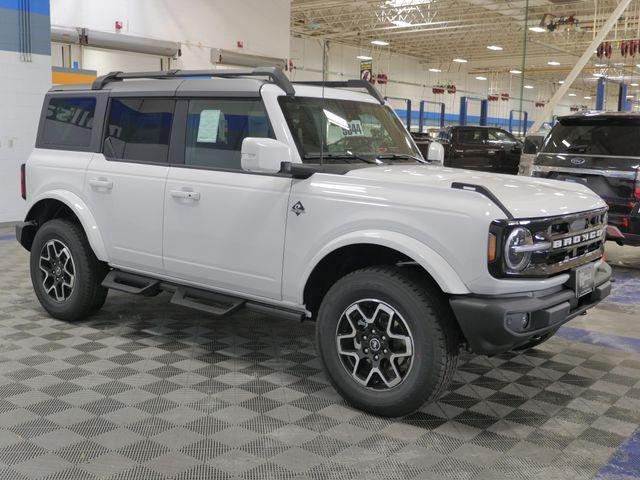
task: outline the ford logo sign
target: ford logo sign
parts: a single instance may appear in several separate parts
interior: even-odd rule
[[[587,160],[581,157],[571,158],[571,163],[575,165],[581,165],[585,163],[586,161]]]

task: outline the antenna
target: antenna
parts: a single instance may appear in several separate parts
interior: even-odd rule
[[[322,98],[321,102],[322,110],[322,117],[324,120],[322,123],[322,129],[320,137],[321,142],[320,147],[320,165],[323,165],[324,161],[324,144],[325,134],[327,129],[326,116],[324,113],[325,107],[325,84],[327,80],[327,47],[328,41],[325,39],[323,39],[323,49],[322,72]]]

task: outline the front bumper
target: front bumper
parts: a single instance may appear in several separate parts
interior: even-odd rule
[[[610,294],[611,286],[611,267],[603,261],[596,271],[594,291],[578,299],[573,289],[568,286],[564,286],[552,292],[534,292],[517,296],[492,297],[468,295],[451,297],[450,302],[459,324],[471,350],[476,354],[494,355],[542,341],[554,334],[561,325],[596,305]],[[513,325],[517,314],[529,314],[529,327],[523,330]]]

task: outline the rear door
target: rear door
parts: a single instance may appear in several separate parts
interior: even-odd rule
[[[487,128],[464,127],[454,129],[453,133],[452,154],[452,161],[451,166],[457,168],[462,168],[476,170],[492,170],[495,161],[496,147],[490,148],[487,142]]]
[[[585,117],[566,117],[560,120],[546,139],[540,154],[535,158],[534,175],[554,179],[584,184],[602,197],[610,207],[609,216],[611,220],[628,216],[637,200],[638,176],[640,161],[640,117],[631,115],[627,116],[604,115]]]
[[[111,98],[105,128],[102,152],[95,155],[87,171],[85,187],[85,197],[103,236],[111,264],[143,272],[163,273],[162,243],[163,209],[165,183],[169,170],[168,162],[170,138],[176,100],[169,98]]]
[[[502,129],[496,128],[488,129],[488,138],[487,142],[489,146],[496,148],[493,161],[493,171],[499,173],[512,174],[516,174],[518,170],[521,152],[521,145],[513,135]]]

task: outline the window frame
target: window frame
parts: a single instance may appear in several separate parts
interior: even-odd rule
[[[102,132],[104,128],[105,114],[109,97],[107,92],[89,91],[81,91],[69,92],[63,91],[46,93],[43,103],[36,138],[36,148],[84,152],[96,152],[101,151],[102,143]],[[65,98],[93,98],[96,102],[94,113],[92,130],[89,144],[85,146],[56,144],[45,141],[44,137],[45,123],[50,102],[54,99],[63,99]]]
[[[277,135],[270,118],[268,110],[262,97],[197,96],[181,96],[177,97],[178,103],[182,104],[180,111],[180,117],[174,114],[174,127],[172,134],[170,147],[169,164],[174,167],[201,170],[258,175],[290,177],[292,175],[284,173],[250,172],[240,169],[231,169],[219,167],[199,165],[189,165],[185,163],[186,151],[186,141],[187,123],[189,111],[189,102],[194,101],[213,100],[211,101],[224,100],[259,101],[263,105],[269,126],[274,135],[274,139],[277,139]],[[175,148],[172,148],[174,137],[173,133],[175,130]],[[176,121],[180,123],[175,124]]]
[[[178,112],[178,106],[179,100],[174,96],[155,96],[133,95],[111,95],[108,99],[102,127],[98,152],[102,154],[107,161],[152,165],[167,166],[171,165],[172,147],[174,140],[174,133],[176,129],[176,116]],[[109,156],[104,152],[104,143],[108,134],[109,122],[112,109],[112,104],[114,100],[124,100],[138,99],[143,100],[166,100],[174,102],[174,107],[169,138],[167,160],[162,162],[141,160],[137,159],[131,159],[117,158]]]

